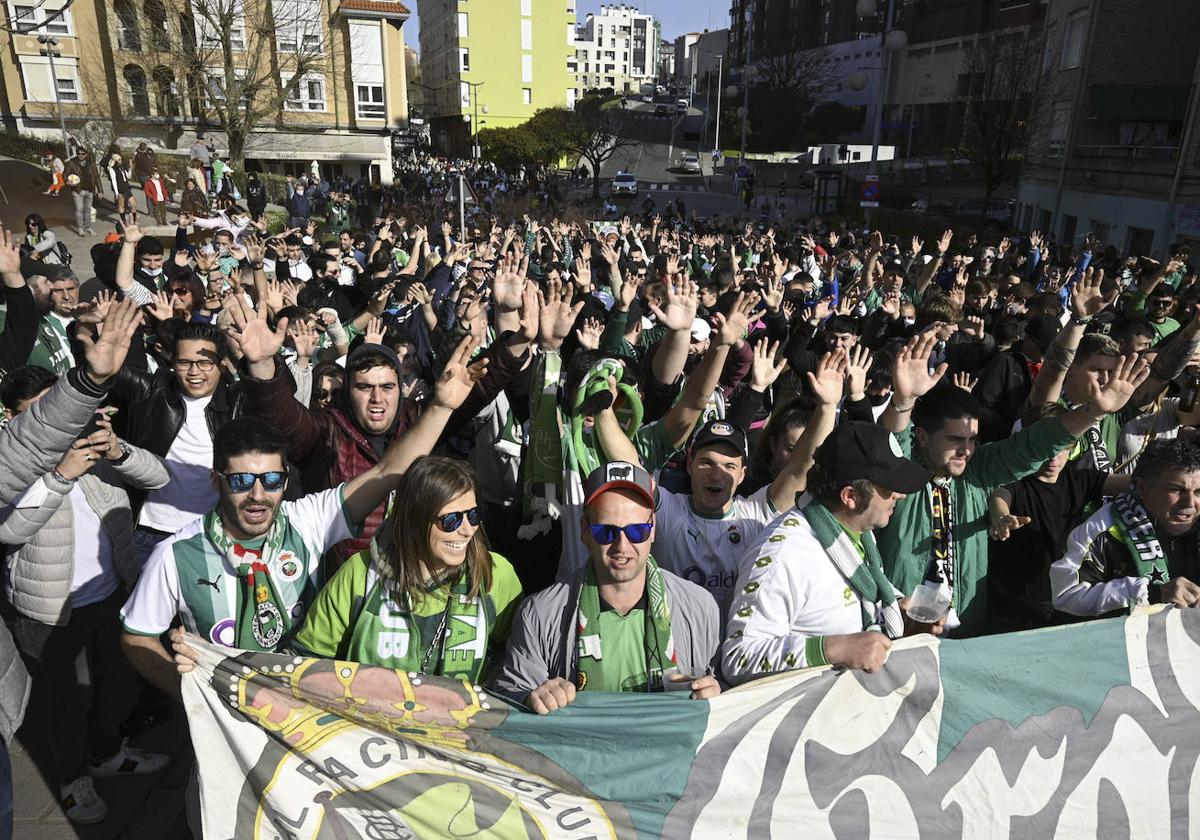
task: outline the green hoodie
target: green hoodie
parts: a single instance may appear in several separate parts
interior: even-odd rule
[[[984,630],[987,612],[985,579],[988,569],[988,496],[996,487],[1016,481],[1034,473],[1056,453],[1074,444],[1077,438],[1066,430],[1057,416],[1042,420],[1004,440],[982,445],[975,450],[963,475],[953,480],[954,539],[954,587],[952,604],[961,622],[960,635],[977,635]],[[875,532],[885,573],[904,596],[910,595],[923,580],[930,559],[932,526],[929,496],[926,489],[906,497],[898,503],[887,527]],[[897,436],[906,457],[913,457],[913,429],[911,425]]]

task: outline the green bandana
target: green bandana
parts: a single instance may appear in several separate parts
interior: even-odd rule
[[[391,668],[477,682],[482,674],[491,633],[496,625],[495,602],[485,593],[473,600],[469,595],[469,576],[460,572],[452,582],[445,581],[431,585],[415,607],[409,603],[397,604],[390,596],[378,569],[387,568],[374,540],[371,545],[365,597],[360,611],[354,620],[348,655],[351,659]],[[438,607],[444,596],[444,606]]]
[[[852,541],[826,507],[813,501],[801,512],[808,522],[816,538],[837,569],[846,579],[861,601],[864,630],[879,629],[893,639],[903,636],[903,622],[892,585],[884,573],[873,532],[867,531],[862,534],[863,557],[859,555]]]
[[[204,528],[206,536],[236,570],[241,585],[237,593],[235,647],[245,650],[273,652],[291,626],[289,613],[270,575],[270,564],[281,548],[287,529],[287,517],[280,508],[267,535],[259,556],[237,544],[225,531],[219,512],[214,509],[204,516]]]
[[[1113,503],[1118,516],[1120,532],[1131,551],[1138,576],[1146,579],[1155,584],[1167,583],[1167,559],[1150,517],[1139,499],[1130,491],[1115,496]]]
[[[671,619],[665,584],[662,573],[652,557],[647,557],[645,583],[646,601],[644,643],[647,682],[646,691],[663,691],[663,671],[677,665],[677,659],[671,628]],[[590,560],[586,565],[577,610],[576,686],[580,690],[585,690],[590,682],[600,685],[618,685],[622,675],[606,672],[601,639],[597,632],[601,612],[598,584],[593,564]]]

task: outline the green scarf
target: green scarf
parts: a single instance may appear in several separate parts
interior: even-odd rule
[[[617,359],[605,358],[597,361],[578,388],[570,419],[573,458],[577,460],[579,475],[584,478],[608,459],[600,450],[598,438],[591,443],[584,438],[585,402],[595,394],[607,391],[609,377],[616,377],[618,391],[626,397],[624,416],[619,417],[622,427],[631,436],[640,428],[643,416],[643,406],[635,389],[623,381],[624,367]]]
[[[526,456],[523,460],[524,476],[524,515],[529,522],[518,529],[519,539],[531,539],[550,530],[552,520],[562,512],[555,492],[563,476],[563,441],[558,425],[557,398],[562,362],[560,354],[555,350],[539,354],[533,382],[542,386],[531,388],[530,432]]]
[[[884,574],[874,535],[869,531],[862,533],[862,543],[865,556],[860,556],[852,541],[826,507],[813,501],[801,512],[808,522],[816,538],[836,568],[846,579],[861,601],[863,626],[864,630],[881,630],[890,638],[895,639],[903,636],[903,622],[893,586]]]
[[[1168,581],[1167,559],[1151,518],[1141,502],[1130,490],[1113,498],[1113,504],[1118,515],[1119,527],[1124,541],[1130,549],[1139,577],[1145,578],[1155,584],[1162,584]]]
[[[446,601],[443,609],[425,614],[406,599],[398,605],[390,596],[378,569],[386,569],[386,559],[380,555],[378,545],[373,540],[370,550],[370,561],[365,598],[353,624],[350,652],[358,652],[359,660],[406,671],[478,682],[483,671],[491,633],[496,625],[495,604],[486,592],[474,599],[469,597],[469,576],[461,571],[453,580],[430,584],[424,602],[440,590],[446,590]]]
[[[272,559],[278,554],[287,530],[287,517],[280,508],[266,537],[260,558],[249,557],[226,532],[218,510],[214,509],[204,516],[204,529],[206,536],[236,570],[240,584],[237,595],[235,646],[244,650],[272,652],[290,629],[291,623],[289,613],[270,575],[269,569]]]
[[[671,628],[671,618],[664,579],[661,571],[652,557],[647,557],[645,580],[646,602],[644,640],[647,682],[647,691],[663,691],[663,671],[678,664]],[[590,560],[586,564],[577,607],[575,682],[578,690],[584,690],[591,681],[606,684],[619,682],[620,674],[606,673],[602,649],[602,640],[597,633],[601,611],[598,584],[593,564]]]

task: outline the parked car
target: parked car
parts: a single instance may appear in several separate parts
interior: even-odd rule
[[[682,172],[701,174],[701,168],[698,156],[692,153],[684,153],[680,155],[677,166]]]
[[[686,114],[690,105],[686,98],[679,98],[676,103],[676,113],[681,114]]]
[[[670,116],[671,111],[668,105],[660,103],[655,106],[654,113],[655,116]]]
[[[614,196],[623,195],[637,196],[639,191],[636,176],[630,173],[620,172],[614,176],[610,189],[610,195]]]

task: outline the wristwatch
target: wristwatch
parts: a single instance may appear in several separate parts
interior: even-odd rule
[[[1075,325],[1080,326],[1085,326],[1090,323],[1092,319],[1091,316],[1082,318],[1072,313],[1070,317],[1070,322]]]
[[[111,459],[114,466],[119,466],[128,460],[132,454],[132,447],[131,447],[123,441],[118,440],[118,445],[122,452],[121,456],[115,459]]]

